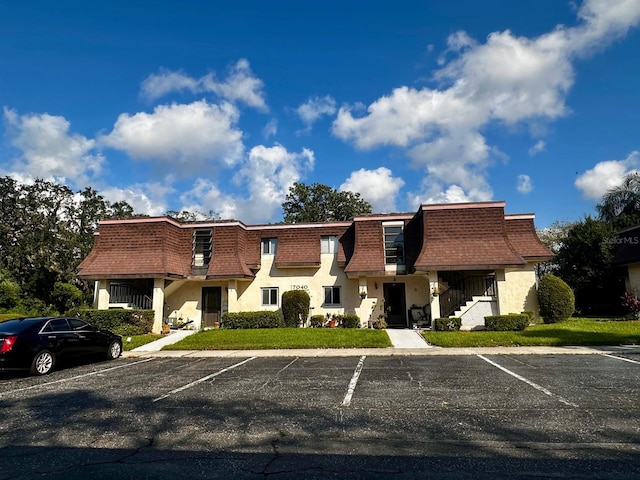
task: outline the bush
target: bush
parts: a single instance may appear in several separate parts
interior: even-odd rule
[[[151,332],[153,326],[155,314],[153,310],[131,310],[121,309],[105,310],[83,309],[77,311],[79,317],[85,320],[100,329],[106,329],[123,336],[142,335]]]
[[[5,310],[9,310],[15,308],[20,302],[20,288],[15,282],[4,280],[6,281],[0,281],[0,309]]]
[[[462,322],[461,318],[436,318],[433,324],[434,331],[455,331],[460,330]]]
[[[566,320],[572,315],[575,309],[575,297],[571,288],[561,279],[551,274],[547,274],[540,279],[538,287],[538,299],[540,310],[540,314],[543,318],[545,323],[554,323]]]
[[[325,320],[325,316],[323,315],[312,315],[310,321],[310,326],[313,328],[321,328],[324,324]]]
[[[526,314],[511,314],[507,315],[485,316],[485,329],[488,331],[523,331],[530,323],[530,317]]]
[[[360,326],[360,319],[358,315],[352,314],[346,314],[342,316],[342,326],[345,328],[359,328]]]
[[[373,321],[372,324],[373,328],[376,329],[385,329],[387,326],[387,324],[384,318],[380,318],[378,319]]]
[[[83,298],[82,291],[74,285],[68,283],[56,282],[51,295],[51,302],[58,312],[67,312],[75,308],[76,310],[82,304]]]
[[[283,293],[282,298],[282,311],[285,327],[297,327],[301,324],[304,324],[309,315],[310,297],[308,293],[304,290],[291,290]]]
[[[226,329],[241,329],[264,328],[278,328],[283,326],[282,318],[278,311],[251,311],[249,312],[237,312],[233,313],[227,312],[222,314],[222,326]]]

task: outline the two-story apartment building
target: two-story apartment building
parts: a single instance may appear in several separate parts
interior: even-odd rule
[[[304,289],[311,297],[311,313],[325,315],[355,313],[360,317],[363,327],[383,314],[389,327],[429,326],[432,318],[454,316],[462,318],[463,328],[472,329],[482,326],[486,315],[537,311],[535,264],[551,258],[552,254],[537,238],[532,214],[510,215],[504,213],[504,201],[472,203],[423,205],[414,213],[366,215],[347,222],[295,224],[246,225],[239,221],[221,221],[182,223],[168,217],[135,218],[100,222],[93,250],[79,267],[79,277],[95,281],[95,306],[100,309],[129,307],[154,309],[155,313],[154,331],[160,331],[164,319],[173,318],[192,321],[195,328],[210,327],[219,321],[222,313],[280,308],[282,294],[287,290]]]

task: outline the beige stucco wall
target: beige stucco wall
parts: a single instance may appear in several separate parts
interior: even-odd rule
[[[630,292],[634,292],[636,295],[640,295],[640,264],[635,264],[627,266],[628,272],[628,276],[625,280],[626,291]]]
[[[522,269],[513,269],[497,270],[496,273],[498,296],[498,308],[499,314],[520,313],[524,311],[533,311],[536,317],[538,316],[538,308],[536,284],[536,278],[534,264],[530,264]]]

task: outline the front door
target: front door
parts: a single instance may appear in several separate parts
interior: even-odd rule
[[[407,321],[405,294],[405,283],[385,283],[383,286],[383,291],[387,316],[386,320],[388,327],[395,328],[404,328],[408,326]]]
[[[202,327],[213,327],[215,322],[219,322],[220,320],[222,298],[221,287],[202,287]]]

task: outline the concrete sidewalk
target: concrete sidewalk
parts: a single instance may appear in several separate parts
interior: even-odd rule
[[[131,352],[156,352],[161,350],[164,346],[176,343],[181,340],[197,332],[194,330],[171,330],[170,333],[159,339],[155,341],[146,344],[139,347],[134,348]],[[126,342],[126,339],[123,340]]]

